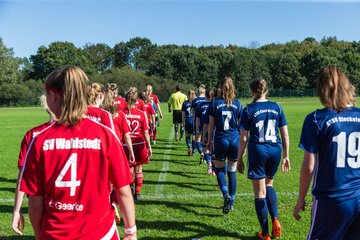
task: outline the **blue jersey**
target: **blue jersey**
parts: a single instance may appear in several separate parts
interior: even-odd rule
[[[209,108],[209,115],[214,118],[215,132],[214,138],[223,138],[232,137],[239,134],[238,121],[240,119],[242,108],[241,103],[237,99],[233,100],[232,104],[228,108],[226,101],[222,98],[215,98]]]
[[[332,110],[326,109],[317,110],[308,115],[304,121],[299,147],[306,151],[317,155],[316,163],[314,173],[314,177],[312,193],[315,197],[340,198],[355,197],[360,195],[360,109],[354,107],[345,109],[343,112],[338,113]]]
[[[203,124],[204,126],[205,116],[207,111],[210,104],[210,101],[206,100],[207,101],[200,102],[198,103],[196,108],[195,115],[196,116],[201,119],[200,120],[199,129],[202,130]]]
[[[190,104],[189,100],[187,100],[183,103],[181,111],[185,112],[185,120],[189,118],[192,118],[191,106],[191,102]]]
[[[247,105],[244,109],[241,117],[240,128],[241,129],[250,131],[249,143],[275,143],[279,144],[281,143],[278,132],[278,128],[287,125],[287,122],[283,111],[281,107],[278,103],[269,101],[258,101]]]
[[[196,109],[198,104],[202,102],[207,101],[208,100],[204,97],[198,97],[194,99],[193,100],[191,104],[191,109],[194,109],[195,113],[195,117],[194,115],[195,118],[199,116],[196,115]]]

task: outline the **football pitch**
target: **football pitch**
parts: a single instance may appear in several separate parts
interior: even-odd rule
[[[159,123],[157,144],[153,146],[153,156],[150,164],[144,166],[144,184],[142,190],[142,198],[136,202],[136,219],[139,239],[241,239],[248,240],[257,239],[256,234],[260,229],[255,212],[253,194],[250,180],[244,175],[237,174],[238,180],[235,210],[226,215],[222,214],[222,207],[223,201],[214,176],[208,176],[206,164],[199,165],[199,153],[192,157],[187,156],[185,141],[175,142],[171,114],[167,112],[167,104],[162,104],[164,119]],[[34,239],[27,212],[27,200],[24,201],[22,211],[25,217],[25,222],[24,236],[20,237],[13,233],[11,227],[14,192],[18,172],[17,167],[17,161],[21,140],[27,130],[48,120],[48,116],[41,107],[36,108],[0,108],[0,144],[0,239]],[[298,223],[292,216],[293,208],[296,204],[300,171],[302,160],[302,152],[298,147],[303,120],[307,114],[321,106],[318,98],[286,98],[274,99],[270,100],[279,102],[284,109],[288,123],[290,138],[290,151],[291,171],[285,174],[281,173],[280,169],[275,177],[274,186],[278,194],[279,213],[280,221],[283,227],[283,236],[279,239],[305,239],[310,222],[311,195],[307,196],[307,209],[302,214],[302,220]],[[123,227],[121,223],[118,227],[121,236],[123,236]],[[239,99],[244,104],[249,103],[250,99]]]

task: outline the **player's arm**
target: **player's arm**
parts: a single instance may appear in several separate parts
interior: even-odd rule
[[[202,134],[202,138],[203,144],[207,145],[205,144],[207,144],[206,140],[206,136],[208,128],[208,124],[204,123],[203,125]]]
[[[285,126],[280,127],[280,131],[282,140],[283,155],[282,168],[282,172],[286,172],[290,170],[291,169],[289,155],[289,147],[290,145],[289,141],[289,137],[287,125],[283,125]]]
[[[247,143],[248,139],[248,131],[246,130],[240,130],[240,139],[238,147],[238,154],[237,169],[239,173],[244,173],[245,166],[243,160],[243,158]]]
[[[44,212],[44,196],[29,196],[28,209],[29,216],[34,232],[36,240],[37,239],[41,239],[41,225],[42,219]]]
[[[293,215],[296,220],[300,220],[301,218],[299,214],[300,210],[305,210],[305,198],[307,194],[310,185],[314,170],[315,164],[316,154],[311,153],[306,151],[304,151],[304,155],[300,176],[299,193],[297,203],[294,209],[293,214]]]
[[[13,231],[17,234],[19,235],[23,235],[22,231],[24,228],[24,218],[21,212],[21,207],[23,200],[24,196],[24,192],[20,191],[19,176],[20,178],[21,169],[19,172],[18,179],[15,191],[15,202],[13,210],[12,227]]]
[[[157,107],[160,117],[160,119],[163,119],[163,116],[160,105],[160,102],[159,102],[155,105],[157,105]]]
[[[154,131],[156,127],[156,123],[155,114],[152,114],[150,115],[151,119],[152,129],[154,129]]]
[[[131,186],[127,185],[115,190],[116,194],[118,199],[119,199],[119,206],[121,210],[121,213],[123,218],[125,231],[125,235],[123,239],[126,240],[136,239],[137,233],[135,218],[135,210],[134,203],[130,187]]]
[[[123,136],[125,144],[126,144],[129,151],[129,157],[128,155],[129,159],[129,162],[133,163],[135,161],[134,150],[133,152],[132,141],[130,135],[130,133],[128,132],[126,133],[124,133]]]
[[[148,157],[150,158],[152,155],[152,150],[151,146],[149,133],[148,130],[145,130],[144,132],[144,136],[146,144],[146,147],[148,151],[149,155]]]
[[[214,117],[210,115],[209,117],[208,134],[208,141],[206,147],[211,153],[212,151],[212,146],[211,142],[213,137],[214,125]]]

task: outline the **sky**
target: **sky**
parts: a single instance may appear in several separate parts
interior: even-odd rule
[[[347,0],[343,1],[327,0],[307,1],[291,0],[286,1],[268,0],[245,1],[241,0],[156,0],[50,0],[0,0],[0,36],[6,47],[13,49],[15,57],[28,57],[35,54],[40,46],[47,46],[54,41],[65,41],[74,43],[78,47],[82,47],[86,44],[105,43],[111,47],[120,42],[126,42],[135,37],[146,37],[153,43],[159,45],[169,44],[198,46],[221,45],[226,46],[230,44],[246,47],[250,47],[255,42],[261,45],[273,43],[284,43],[294,40],[301,41],[308,37],[312,37],[319,41],[325,37],[335,37],[339,40],[352,41],[360,41],[360,0]]]

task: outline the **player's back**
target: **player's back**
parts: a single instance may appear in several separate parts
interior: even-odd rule
[[[339,113],[333,110],[325,109],[317,110],[307,116],[305,119],[299,147],[307,151],[318,155],[318,163],[315,171],[313,189],[313,194],[318,197],[335,198],[346,198],[360,195],[360,164],[358,151],[360,142],[360,108],[350,107]]]
[[[141,143],[145,142],[144,135],[144,131],[149,130],[149,125],[147,119],[144,112],[136,108],[130,108],[130,111],[128,108],[125,112],[125,115],[129,126],[130,128],[130,136],[132,140],[133,144],[136,143]]]
[[[114,221],[114,214],[109,201],[109,190],[110,180],[117,188],[130,184],[132,180],[127,161],[119,142],[109,129],[89,119],[85,118],[75,126],[69,126],[54,124],[35,138],[25,162],[24,179],[21,183],[21,190],[32,195],[45,195],[45,209],[43,219],[43,239],[101,239],[112,228]]]
[[[215,131],[215,138],[231,137],[235,134],[239,134],[238,121],[240,118],[242,107],[241,103],[236,99],[234,99],[228,108],[226,101],[222,98],[217,98],[213,100],[213,101],[209,110],[209,115],[214,117]]]
[[[269,101],[259,101],[248,104],[244,109],[241,117],[241,121],[240,126],[242,129],[249,130],[250,134],[249,143],[275,143],[280,144],[280,140],[278,132],[278,128],[287,125],[286,119],[283,111],[281,107],[278,103]]]
[[[185,114],[185,119],[192,118],[191,108],[191,104],[189,100],[187,100],[183,103],[181,111],[182,110]]]
[[[87,109],[86,116],[91,119],[108,127],[113,130],[114,130],[114,126],[113,121],[111,114],[107,111],[101,108],[92,106],[88,106]]]

